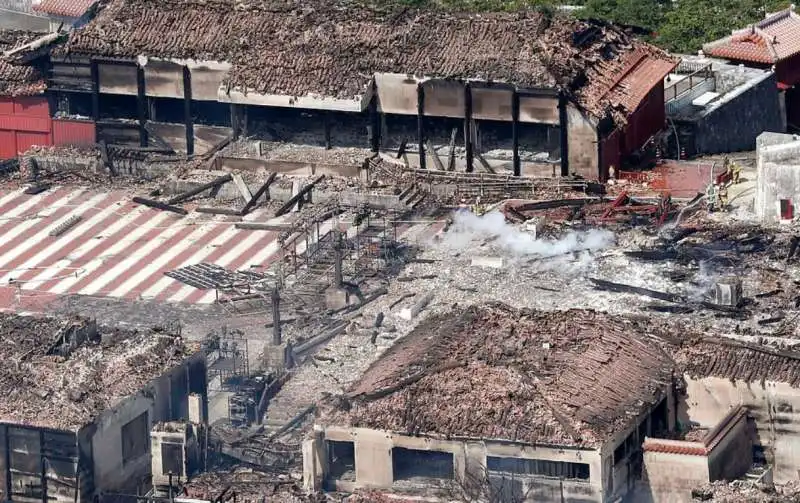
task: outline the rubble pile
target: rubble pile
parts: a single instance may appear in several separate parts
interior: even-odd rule
[[[308,495],[297,482],[290,478],[247,468],[238,468],[228,471],[211,471],[203,473],[194,478],[183,487],[186,496],[192,498],[217,501],[217,498],[232,497],[239,503],[261,503],[265,501],[279,501],[283,503],[321,503],[329,501],[324,495]]]
[[[501,304],[487,304],[427,318],[413,331],[386,352],[348,393],[344,410],[334,411],[338,424],[398,431],[478,438],[496,438],[533,443],[542,442],[552,445],[596,445],[626,423],[619,418],[638,413],[643,404],[653,404],[660,398],[661,384],[671,380],[673,364],[661,348],[634,335],[641,331],[634,326],[595,312],[575,310],[551,313],[516,310]],[[449,399],[453,396],[462,397],[456,404]],[[414,409],[412,416],[402,412]]]
[[[732,482],[722,481],[714,482],[692,491],[692,501],[711,503],[794,503],[800,500],[800,485],[794,481],[782,486],[777,486],[769,484],[762,484],[744,480],[737,480]]]
[[[22,64],[18,64],[3,57],[0,61],[0,94],[4,96],[28,96],[42,93],[46,88],[46,84],[40,71],[34,66]],[[41,33],[28,32],[19,30],[0,30],[0,53],[17,48],[42,37]]]
[[[64,320],[5,315],[0,318],[0,336],[4,341],[5,359],[8,363],[0,374],[0,386],[6,398],[0,404],[0,421],[65,430],[76,430],[124,398],[135,394],[149,382],[180,363],[197,348],[171,335],[115,329],[95,329],[94,324],[83,318]]]

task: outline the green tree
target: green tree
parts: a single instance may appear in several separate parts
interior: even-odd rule
[[[670,0],[586,0],[584,8],[577,12],[579,17],[601,19],[621,24],[637,26],[656,32],[664,22],[665,16],[671,5]]]
[[[674,52],[693,53],[702,48],[703,44],[729,35],[732,30],[742,28],[763,18],[765,13],[774,12],[788,7],[786,0],[677,0],[676,4],[666,15],[658,34],[657,43]]]

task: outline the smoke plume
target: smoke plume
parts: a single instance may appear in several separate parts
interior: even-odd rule
[[[507,223],[503,214],[499,212],[492,212],[481,216],[465,211],[457,211],[453,218],[453,223],[443,242],[444,245],[453,249],[466,249],[473,241],[483,239],[494,239],[493,245],[517,257],[553,257],[575,252],[600,250],[608,247],[614,243],[614,234],[605,230],[594,229],[584,232],[573,231],[556,240],[538,239],[532,233],[524,232]]]

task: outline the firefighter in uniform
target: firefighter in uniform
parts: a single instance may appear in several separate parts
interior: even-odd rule
[[[727,186],[722,185],[719,190],[718,194],[720,205],[720,209],[724,211],[728,206],[728,197]]]

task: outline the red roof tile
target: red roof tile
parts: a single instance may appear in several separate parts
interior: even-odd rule
[[[744,29],[735,31],[729,36],[705,45],[703,50],[709,55],[732,60],[766,64],[772,64],[800,53],[800,17],[791,8],[771,15],[757,23]]]
[[[701,456],[709,455],[709,451],[703,443],[697,442],[673,441],[647,438],[643,445],[644,452],[656,452],[670,454],[675,454]]]
[[[43,0],[40,4],[34,6],[34,10],[52,15],[68,17],[81,17],[97,0]]]

